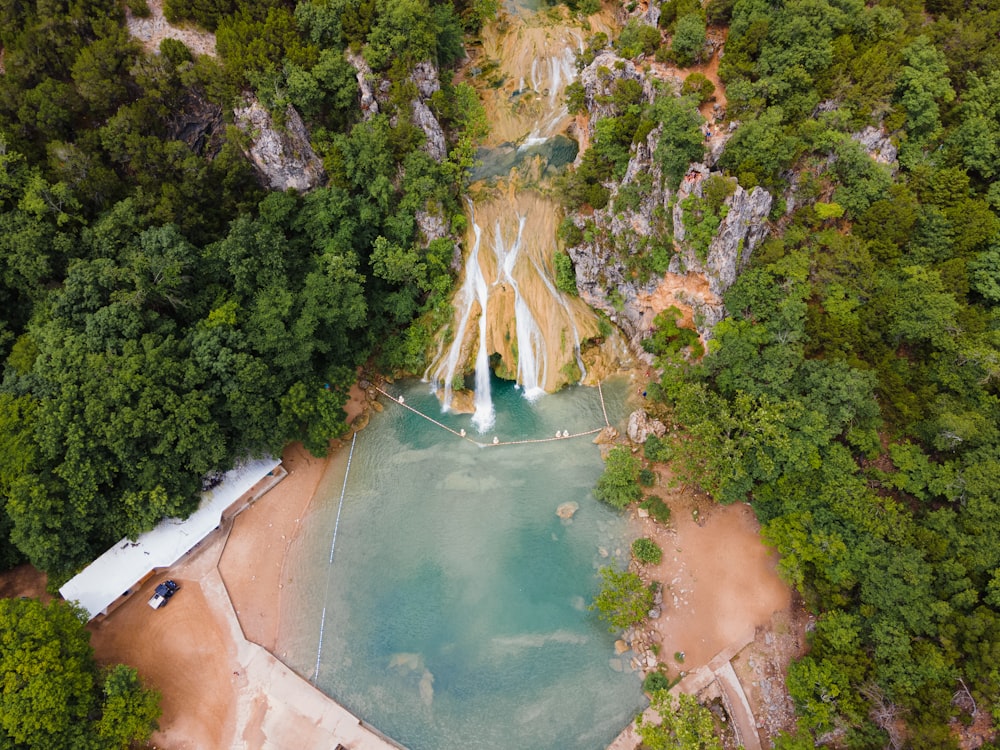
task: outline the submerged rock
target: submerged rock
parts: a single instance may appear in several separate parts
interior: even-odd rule
[[[573,501],[569,501],[559,505],[556,511],[557,516],[563,519],[571,519],[575,514],[579,508],[579,504]]]

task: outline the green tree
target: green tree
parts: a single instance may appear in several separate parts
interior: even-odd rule
[[[706,41],[706,28],[704,18],[701,13],[689,13],[679,18],[671,41],[671,50],[679,67],[687,67],[700,60]]]
[[[687,694],[680,694],[677,698],[663,689],[652,694],[651,705],[659,714],[662,720],[660,724],[655,724],[646,720],[640,715],[637,720],[637,728],[644,747],[650,750],[722,750],[723,744],[716,734],[715,723],[712,713],[706,708],[700,705],[695,697]]]
[[[52,748],[90,748],[118,750],[149,739],[160,713],[158,693],[144,689],[133,669],[116,664],[102,680],[95,663],[82,611],[62,601],[54,601],[45,606],[35,599],[0,599],[0,631],[5,635],[0,641],[0,743],[4,746],[40,750]]]
[[[633,541],[631,548],[633,556],[636,560],[642,563],[656,565],[662,560],[662,550],[652,539],[644,537]]]
[[[158,727],[157,721],[161,714],[159,692],[143,688],[135,669],[118,663],[110,669],[104,678],[101,716],[96,725],[97,732],[108,748],[116,750],[125,750],[137,743],[145,743]]]
[[[932,136],[940,126],[939,103],[949,103],[955,99],[955,93],[947,77],[948,71],[947,61],[926,36],[919,36],[902,52],[906,65],[901,69],[897,84],[900,101],[907,115],[907,130],[916,138],[924,138]]]
[[[640,463],[625,446],[615,446],[607,455],[604,472],[598,480],[594,493],[598,499],[620,510],[642,497],[642,490],[638,482]]]
[[[647,617],[648,612],[653,606],[653,592],[644,584],[637,574],[627,571],[618,571],[611,567],[603,567],[599,570],[602,580],[602,588],[588,609],[598,612],[598,617],[608,623],[611,631],[626,629],[640,622]]]

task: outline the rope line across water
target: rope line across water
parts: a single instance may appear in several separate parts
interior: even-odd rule
[[[498,441],[490,443],[484,443],[473,439],[462,432],[456,431],[406,403],[402,397],[396,397],[375,385],[376,390],[393,402],[401,406],[461,439],[480,447],[491,447],[551,442],[558,440],[563,440],[592,435],[601,432],[604,428],[597,428],[587,431],[553,437],[507,441]],[[603,396],[601,392],[601,401],[606,423],[610,425],[607,419],[607,415],[604,405]]]

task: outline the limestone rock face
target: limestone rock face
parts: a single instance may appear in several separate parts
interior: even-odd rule
[[[290,105],[286,108],[284,128],[279,130],[275,127],[269,112],[255,98],[247,101],[245,107],[233,109],[237,125],[252,138],[248,155],[262,176],[267,187],[274,190],[294,189],[301,192],[309,190],[319,184],[324,177],[321,162],[311,148],[305,127],[297,111]]]
[[[596,121],[615,114],[614,105],[608,101],[617,81],[625,79],[635,80],[642,83],[646,100],[651,100],[653,95],[652,86],[639,69],[630,61],[619,57],[611,52],[602,52],[596,56],[592,63],[581,71],[579,81],[585,90],[585,103],[590,116],[588,141],[592,143]]]
[[[703,262],[686,240],[681,202],[690,195],[702,196],[703,183],[712,173],[705,164],[693,163],[675,196],[665,184],[654,156],[661,132],[655,128],[643,143],[637,144],[620,185],[614,186],[610,206],[593,212],[592,221],[600,232],[594,232],[595,240],[567,249],[575,265],[579,294],[589,304],[606,312],[627,336],[633,353],[644,362],[652,362],[652,356],[642,350],[640,342],[647,335],[657,313],[673,305],[682,311],[681,326],[696,327],[704,339],[710,337],[713,326],[726,315],[721,296],[750,261],[751,254],[768,233],[767,219],[773,197],[760,186],[748,192],[739,185],[725,203],[728,212],[715,235]],[[626,261],[632,256],[650,252],[648,243],[655,240],[669,246],[674,252],[666,273],[643,281],[630,272]],[[626,186],[640,187],[637,207],[619,209],[615,200]],[[673,235],[668,235],[662,215],[672,210]],[[581,229],[586,225],[585,217],[573,218]]]
[[[658,420],[651,418],[644,410],[637,410],[630,414],[626,431],[628,438],[634,443],[644,444],[651,434],[661,438],[666,434],[666,426]]]
[[[415,213],[415,217],[417,225],[426,242],[428,243],[446,236],[449,232],[444,218],[438,214],[421,209]]]
[[[356,76],[360,92],[360,106],[363,118],[367,121],[380,112],[375,90],[376,78],[370,67],[361,55],[352,53],[349,49],[346,54],[347,61],[354,67],[357,72]]]
[[[725,201],[728,211],[710,245],[705,262],[701,261],[686,242],[683,203],[691,194],[701,198],[705,181],[712,173],[704,164],[694,164],[680,185],[673,211],[674,240],[685,251],[673,259],[671,269],[684,267],[689,271],[700,272],[705,276],[714,295],[721,296],[732,284],[749,261],[752,252],[767,234],[766,220],[772,204],[772,196],[759,186],[748,192],[741,186],[737,185],[733,194]]]
[[[861,144],[874,161],[897,168],[897,149],[886,132],[880,128],[869,126],[863,130],[851,135],[852,139]]]
[[[415,66],[410,76],[418,91],[418,97],[411,102],[413,121],[424,133],[426,137],[425,150],[437,161],[443,161],[447,155],[446,143],[442,127],[427,104],[430,99],[440,88],[439,76],[436,66],[429,62],[421,62]]]

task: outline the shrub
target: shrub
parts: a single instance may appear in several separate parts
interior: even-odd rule
[[[151,10],[146,0],[126,0],[127,7],[134,17],[139,18],[148,18],[151,14]]]
[[[617,446],[608,453],[604,472],[599,479],[594,492],[597,499],[617,509],[621,510],[641,497],[642,492],[638,483],[640,466],[638,461],[625,446]]]
[[[665,462],[670,460],[672,453],[670,442],[658,437],[654,434],[650,434],[644,444],[644,455],[647,460],[658,462]]]
[[[640,485],[644,487],[652,487],[656,481],[656,474],[651,469],[643,467],[639,470],[638,479]]]
[[[657,671],[648,673],[642,684],[644,692],[651,693],[663,690],[668,690],[671,686],[671,681],[663,672]]]
[[[715,86],[703,73],[695,72],[689,75],[684,81],[682,87],[682,95],[688,95],[693,94],[697,96],[700,102],[703,103],[710,101],[713,97],[715,93]]]
[[[671,50],[679,67],[687,67],[699,60],[706,42],[706,27],[703,18],[697,13],[691,13],[679,18],[675,30],[671,44]]]
[[[562,292],[574,296],[578,296],[575,271],[570,257],[565,251],[557,251],[553,257],[553,262],[555,270],[555,283],[557,288]]]
[[[632,553],[634,559],[641,563],[654,565],[659,564],[662,558],[662,550],[652,539],[644,537],[634,540],[631,546]]]
[[[671,513],[669,506],[660,498],[654,495],[650,495],[641,503],[639,507],[649,512],[651,518],[658,523],[666,524],[670,521]]]
[[[627,58],[635,57],[641,54],[652,54],[660,44],[661,39],[659,30],[644,24],[632,18],[622,31],[616,44],[622,57]]]

